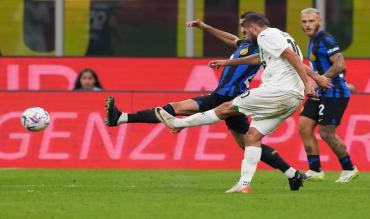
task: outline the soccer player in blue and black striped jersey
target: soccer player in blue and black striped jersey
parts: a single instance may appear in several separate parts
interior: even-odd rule
[[[222,73],[218,86],[211,94],[168,104],[162,107],[165,111],[174,116],[179,115],[191,115],[198,112],[205,112],[233,99],[247,90],[250,82],[254,77],[261,65],[239,65],[225,67]],[[235,35],[222,31],[204,23],[199,20],[195,20],[187,23],[187,27],[195,27],[204,30],[222,41],[236,49],[231,55],[230,59],[244,57],[258,53],[258,49],[257,44],[247,39],[245,31],[241,25],[241,31],[244,39],[240,39]],[[161,122],[156,117],[154,109],[150,109],[139,111],[135,113],[127,113],[119,111],[115,105],[113,97],[109,96],[106,101],[106,109],[107,113],[106,124],[109,126],[115,126],[128,123],[157,123]],[[272,167],[281,171],[288,177],[291,190],[298,190],[302,185],[301,178],[295,179],[298,171],[293,168],[283,160],[277,152],[272,148],[266,145],[262,145],[262,151],[261,160]],[[227,118],[225,121],[233,136],[241,148],[244,148],[244,138],[249,128],[249,123],[247,119],[244,115],[236,115]],[[240,15],[240,25],[245,17],[249,12]]]
[[[321,20],[320,13],[317,9],[311,8],[307,8],[301,11],[301,24],[304,32],[310,39],[308,46],[307,58],[308,58],[314,71],[331,79],[333,84],[332,88],[326,89],[318,88],[319,100],[308,99],[305,103],[299,119],[299,132],[306,151],[310,170],[306,172],[308,179],[317,180],[322,180],[324,177],[324,173],[321,168],[319,153],[319,146],[314,133],[315,126],[319,125],[319,132],[321,137],[331,148],[338,158],[343,170],[340,176],[336,182],[341,183],[345,183],[358,176],[358,170],[353,164],[347,151],[345,143],[336,135],[336,128],[339,126],[350,97],[350,91],[344,78],[345,70],[345,63],[339,47],[334,39],[331,35],[321,28]]]

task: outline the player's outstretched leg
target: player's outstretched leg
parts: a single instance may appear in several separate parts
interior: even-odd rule
[[[115,105],[114,101],[114,97],[112,96],[108,96],[106,99],[105,108],[107,115],[105,121],[108,127],[109,126],[117,126],[118,124],[117,125],[118,120],[122,113],[121,113]]]
[[[160,122],[156,117],[154,110],[155,109],[148,109],[139,111],[135,113],[129,113],[121,112],[117,107],[115,104],[113,96],[109,96],[106,98],[105,109],[107,113],[106,119],[105,123],[109,126],[116,126],[121,124],[132,123],[158,123]],[[171,115],[176,115],[176,113],[172,105],[168,104],[162,107],[165,111]]]

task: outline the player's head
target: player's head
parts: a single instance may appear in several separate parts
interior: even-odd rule
[[[95,89],[93,88],[97,88],[102,89],[102,87],[99,80],[97,75],[95,71],[91,69],[87,68],[81,71],[77,77],[74,88],[74,90],[81,90],[90,91]]]
[[[244,31],[245,31],[247,35],[250,40],[256,40],[258,36],[259,33],[265,28],[267,28],[270,24],[267,18],[263,15],[259,13],[255,12],[251,12],[246,14],[243,20],[242,25],[244,27]]]
[[[243,24],[244,20],[247,15],[253,13],[257,13],[253,11],[249,11],[242,13],[240,16],[239,22],[240,26],[240,32],[243,38],[244,39],[248,39],[246,31],[246,29]]]
[[[312,37],[320,30],[321,26],[321,19],[320,12],[318,9],[312,8],[306,8],[301,11],[301,25],[303,30],[307,36]]]

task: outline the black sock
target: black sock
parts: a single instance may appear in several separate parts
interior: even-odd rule
[[[173,107],[171,106],[173,105],[168,104],[162,107],[165,111],[166,111],[173,116],[176,116],[176,113]]]
[[[137,113],[129,114],[127,119],[128,119],[127,123],[159,123],[159,121],[156,117],[155,114],[154,109],[150,109],[146,110],[138,111]],[[172,115],[175,116],[176,114],[173,108],[170,104],[168,104],[162,107],[162,108]]]
[[[354,170],[354,167],[350,158],[348,154],[347,156],[344,157],[339,159],[339,161],[341,165],[343,170]]]
[[[309,169],[317,172],[320,172],[321,170],[320,156],[318,155],[307,155],[307,159],[309,164]]]
[[[159,123],[159,122],[155,115],[154,109],[150,109],[146,110],[138,111],[137,113],[129,114],[128,113],[127,123]]]
[[[261,149],[262,147],[261,161],[267,164],[275,169],[279,169],[283,173],[287,171],[291,166],[284,160],[281,157],[277,152],[277,151],[272,148],[272,147],[262,144]]]

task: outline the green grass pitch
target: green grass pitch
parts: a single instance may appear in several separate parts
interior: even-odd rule
[[[144,218],[200,218],[204,219],[227,218],[322,218],[370,218],[370,173],[361,173],[357,179],[345,185],[338,185],[333,182],[338,176],[339,172],[327,172],[325,182],[306,182],[304,188],[298,192],[289,191],[286,178],[279,171],[258,171],[252,185],[252,194],[224,194],[225,190],[232,186],[239,176],[239,171],[212,171],[170,170],[166,171],[152,170],[106,170],[18,169],[2,169],[0,173],[0,219],[27,218],[131,218],[137,219]]]

